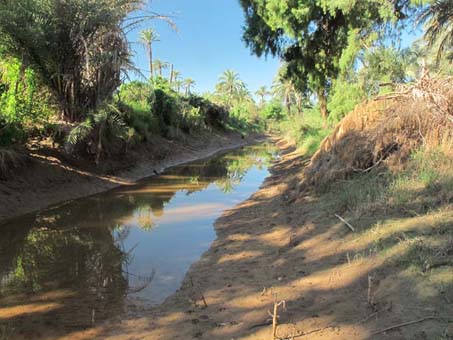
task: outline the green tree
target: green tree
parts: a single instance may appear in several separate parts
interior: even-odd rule
[[[237,96],[240,90],[244,87],[244,83],[239,79],[239,74],[231,70],[226,70],[220,77],[217,86],[216,84],[216,89],[218,93],[226,97],[226,106],[231,107],[233,101]]]
[[[178,93],[179,91],[177,82],[180,80],[181,72],[177,70],[173,69],[171,73],[171,78],[170,82],[175,90],[176,88],[177,90]],[[180,89],[180,85],[179,83],[179,87]]]
[[[71,121],[81,121],[88,111],[98,108],[99,104],[110,98],[121,83],[121,73],[130,66],[130,55],[124,30],[126,18],[134,11],[140,9],[142,0],[104,0],[100,1],[84,0],[51,1],[37,0],[5,0],[0,2],[0,43],[10,55],[17,57],[33,69],[51,91],[59,104],[63,117]]]
[[[182,92],[181,91],[181,89],[184,85],[184,82],[182,80],[178,79],[176,80],[175,80],[173,84],[174,86],[175,91],[178,93]]]
[[[169,64],[160,60],[156,59],[154,62],[153,66],[155,70],[158,70],[160,78],[161,77],[163,76],[163,69],[164,69],[168,68]]]
[[[247,45],[259,56],[269,53],[281,57],[287,64],[286,77],[293,79],[295,85],[302,93],[307,89],[317,95],[322,115],[326,120],[328,115],[327,98],[333,81],[338,75],[342,69],[352,67],[357,53],[369,39],[375,39],[379,36],[374,32],[379,32],[393,22],[406,17],[408,12],[412,8],[409,0],[380,1],[370,0],[355,1],[351,0],[334,0],[330,1],[322,0],[303,1],[275,0],[240,0],[247,20],[243,37]]]
[[[393,88],[396,84],[406,82],[406,64],[403,51],[391,47],[377,46],[367,50],[363,55],[362,61],[363,66],[358,72],[358,84],[366,93],[370,97],[386,91],[386,89]],[[353,78],[350,82],[354,82]]]
[[[275,99],[281,100],[284,104],[288,113],[291,113],[291,109],[294,103],[295,93],[295,88],[291,81],[283,79],[279,76],[274,82],[272,88],[272,92]]]
[[[250,92],[244,82],[241,87],[238,91],[236,97],[237,100],[239,104],[250,103],[254,103],[253,99]]]
[[[181,73],[180,71],[176,70],[174,70],[173,73],[173,80],[175,80],[176,82],[176,80],[180,79]]]
[[[425,39],[431,47],[437,44],[437,60],[439,61],[444,54],[448,53],[447,57],[453,60],[453,1],[449,0],[437,0],[429,6],[424,9],[419,17],[419,21],[426,24]]]
[[[148,54],[149,67],[150,71],[150,76],[151,80],[154,76],[153,53],[153,43],[159,41],[159,36],[155,30],[150,28],[150,29],[141,30],[139,39],[145,48]]]
[[[270,93],[267,88],[266,86],[261,86],[255,93],[259,98],[260,96],[261,104],[262,105],[264,105],[265,101],[265,99]]]
[[[185,91],[185,95],[188,96],[191,94],[191,89],[196,83],[192,78],[188,78],[184,80]]]

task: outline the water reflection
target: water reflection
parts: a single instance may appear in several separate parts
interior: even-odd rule
[[[267,175],[267,167],[276,150],[267,144],[257,147],[249,147],[212,159],[179,166],[158,177],[148,179],[136,185],[122,188],[23,217],[1,226],[0,251],[0,328],[8,326],[24,334],[38,332],[40,325],[61,333],[76,329],[90,327],[102,320],[124,311],[126,302],[139,300],[146,304],[160,303],[177,289],[190,265],[197,260],[215,238],[213,223],[222,211],[245,199],[257,189]]]

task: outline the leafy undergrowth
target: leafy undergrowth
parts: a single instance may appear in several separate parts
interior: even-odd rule
[[[286,120],[282,121],[278,124],[277,128],[286,140],[290,141],[297,145],[301,152],[306,155],[312,155],[318,150],[321,143],[332,131],[332,129],[326,126],[326,124],[320,115],[319,108],[313,108],[308,110],[307,110],[301,115],[295,115],[289,116]]]

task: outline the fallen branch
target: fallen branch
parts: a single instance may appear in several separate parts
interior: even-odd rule
[[[428,320],[432,319],[436,319],[437,318],[433,316],[429,316],[421,319],[416,320],[403,323],[385,328],[385,329],[377,331],[371,334],[371,335],[375,335],[386,332],[390,330],[391,330],[402,327],[418,323]]]
[[[336,214],[335,215],[336,217],[342,221],[345,225],[349,227],[349,229],[353,232],[355,232],[355,229],[350,223],[340,216]]]

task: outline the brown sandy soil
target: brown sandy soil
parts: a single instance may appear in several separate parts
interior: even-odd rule
[[[269,314],[273,309],[274,301],[285,301],[286,308],[279,311],[277,339],[449,339],[453,325],[444,319],[453,315],[452,292],[442,292],[436,282],[415,276],[411,269],[395,262],[395,258],[404,258],[410,247],[402,242],[384,252],[374,254],[370,249],[373,245],[373,236],[366,231],[375,221],[364,219],[353,233],[342,223],[315,197],[307,196],[297,201],[290,199],[306,160],[289,146],[279,143],[286,153],[272,168],[272,175],[251,198],[224,214],[216,223],[218,238],[201,260],[192,266],[180,290],[161,305],[149,310],[137,309],[124,318],[93,329],[88,333],[72,333],[67,338],[150,339],[156,340],[183,339],[225,339],[272,340],[272,328]],[[398,237],[402,231],[416,230],[422,223],[415,217],[401,221],[401,228],[383,225],[381,237]],[[453,213],[448,210],[431,216],[431,224],[438,220],[453,223]],[[418,322],[382,332],[386,328],[412,321]]]
[[[224,214],[216,223],[217,239],[201,259],[191,267],[180,289],[161,305],[150,309],[128,303],[127,314],[83,331],[64,332],[65,336],[49,336],[45,339],[136,339],[166,340],[183,339],[215,339],[272,340],[272,328],[269,315],[273,308],[274,301],[285,301],[286,307],[279,310],[277,339],[449,339],[452,333],[453,291],[442,289],[442,283],[452,281],[451,271],[439,271],[441,276],[422,274],[409,267],[407,257],[418,241],[403,241],[408,233],[453,224],[453,213],[452,209],[440,210],[428,216],[391,217],[376,229],[371,228],[381,216],[368,216],[354,221],[354,233],[334,216],[337,211],[331,211],[316,195],[307,195],[296,200],[292,199],[301,171],[308,162],[289,145],[278,142],[284,153],[271,169],[272,174],[251,198]],[[33,308],[44,308],[54,300],[45,298],[41,301],[30,301]],[[397,240],[383,252],[372,250],[386,240]],[[410,322],[410,324],[383,332],[386,328]],[[346,211],[341,214],[349,219]]]
[[[231,149],[247,144],[261,137],[252,135],[243,140],[239,133],[204,133],[194,137],[186,137],[184,141],[171,141],[158,137],[146,145],[128,154],[126,158],[103,161],[100,168],[89,162],[79,160],[69,159],[55,149],[41,145],[31,146],[27,152],[29,160],[23,168],[16,171],[6,179],[0,179],[0,224],[11,218],[66,201],[95,194],[122,185],[128,185],[139,179],[153,175],[155,169],[158,173],[169,167],[201,158],[208,157],[220,151]]]

